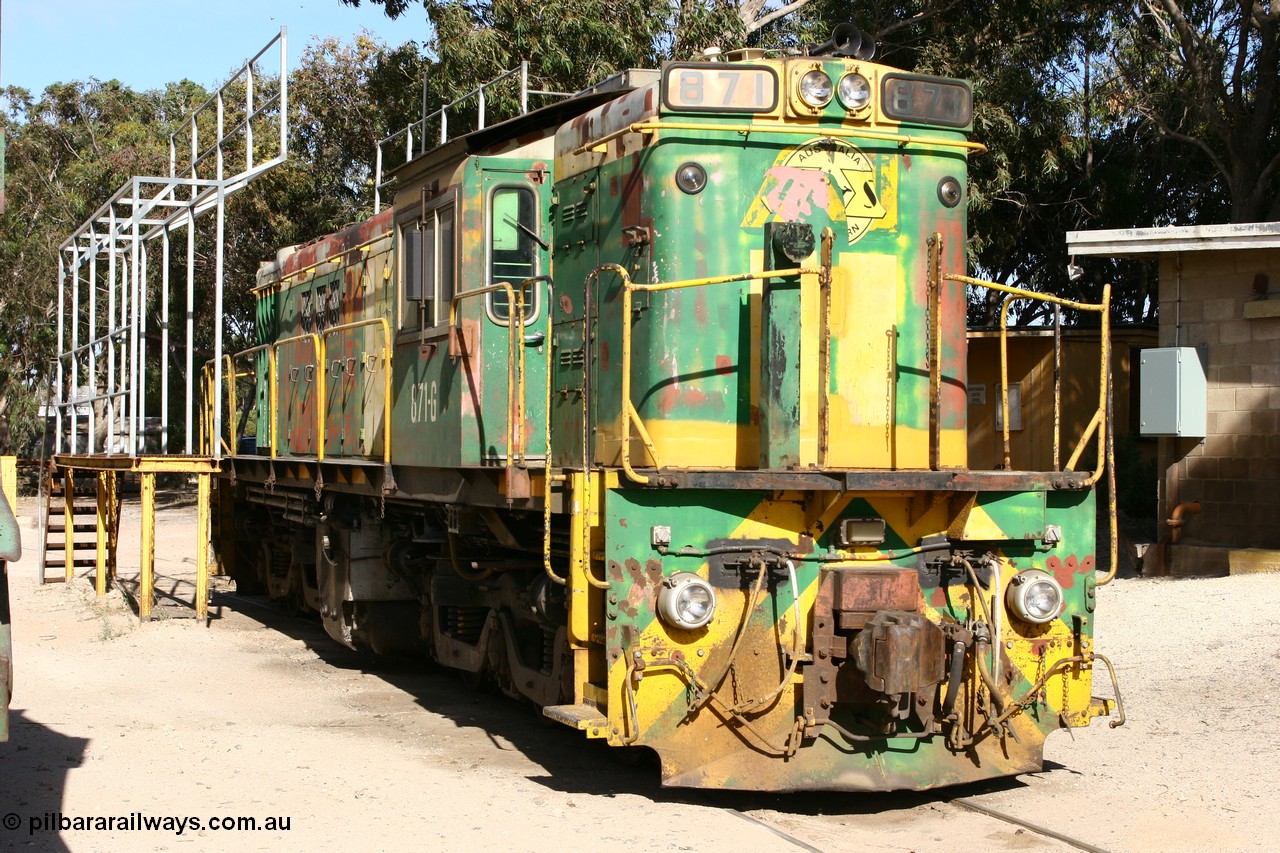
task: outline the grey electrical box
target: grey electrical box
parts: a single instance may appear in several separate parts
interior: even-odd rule
[[[1140,356],[1140,434],[1150,436],[1205,437],[1207,430],[1207,384],[1202,362],[1196,349],[1191,347],[1143,349]]]

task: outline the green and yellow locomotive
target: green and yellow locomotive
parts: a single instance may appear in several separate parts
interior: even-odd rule
[[[1113,700],[1093,699],[1095,582],[1095,470],[1074,471],[1089,440],[1102,447],[1108,423],[1105,399],[1067,464],[1051,472],[967,468],[965,209],[972,106],[968,85],[876,65],[845,31],[824,54],[774,59],[759,53],[624,73],[586,92],[418,153],[397,170],[395,205],[356,227],[281,255],[258,274],[258,347],[237,356],[226,421],[234,427],[217,485],[218,558],[238,583],[318,612],[336,640],[381,651],[411,648],[540,705],[547,716],[614,745],[653,748],[666,785],[773,790],[926,788],[1039,769],[1046,733],[1112,712]]]

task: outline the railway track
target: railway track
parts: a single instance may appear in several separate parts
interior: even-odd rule
[[[1084,840],[988,806],[968,797],[940,800],[939,804],[948,804],[962,810],[1017,827],[1026,831],[1088,853],[1112,853],[1107,849],[1090,843]],[[829,853],[823,848],[802,839],[769,821],[737,809],[725,808],[727,812],[757,826],[764,828],[788,844],[788,849],[804,850],[810,853]]]

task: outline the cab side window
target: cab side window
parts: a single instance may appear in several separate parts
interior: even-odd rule
[[[539,220],[536,194],[526,187],[498,187],[492,194],[490,201],[488,260],[488,284],[506,282],[517,288],[526,280],[539,275],[538,236]],[[512,310],[505,292],[490,293],[488,298],[490,316],[496,323],[505,324],[509,322]],[[528,323],[537,317],[539,288],[533,283],[524,288],[524,322]]]
[[[401,236],[403,283],[401,306],[401,329],[412,330],[428,328],[448,321],[450,303],[455,291],[455,207],[451,203],[427,211],[422,218],[402,224]]]

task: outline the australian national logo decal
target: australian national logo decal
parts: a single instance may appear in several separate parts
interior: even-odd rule
[[[893,227],[896,223],[893,188],[896,176],[891,171],[896,164],[896,158],[886,158],[887,168],[879,171],[875,162],[851,142],[828,137],[822,137],[783,151],[766,174],[761,186],[742,223],[743,227],[757,227],[771,220],[808,220],[821,211],[834,223],[846,222],[850,245],[860,239],[873,227]]]

